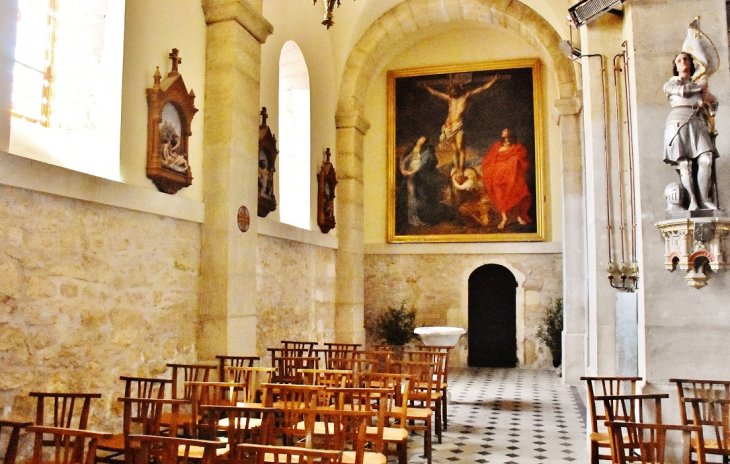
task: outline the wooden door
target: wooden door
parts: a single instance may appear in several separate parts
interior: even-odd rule
[[[512,273],[501,265],[489,264],[476,269],[469,278],[468,287],[469,294],[468,309],[468,365],[474,367],[517,367],[516,317],[516,293],[517,283]]]

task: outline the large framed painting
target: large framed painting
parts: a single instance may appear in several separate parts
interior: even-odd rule
[[[388,71],[388,190],[387,242],[462,242],[539,241],[545,239],[542,104],[539,60],[532,59]]]

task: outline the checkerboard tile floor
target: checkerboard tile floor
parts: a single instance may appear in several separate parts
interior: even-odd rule
[[[587,463],[589,459],[585,429],[585,409],[575,389],[562,385],[558,376],[552,370],[465,368],[449,372],[449,389],[451,399],[448,412],[448,430],[443,432],[443,443],[438,445],[434,431],[433,442],[433,464],[470,463],[529,464],[542,463]],[[409,464],[427,463],[423,452],[423,437],[412,435],[409,444]],[[394,457],[390,457],[389,463],[398,462]]]

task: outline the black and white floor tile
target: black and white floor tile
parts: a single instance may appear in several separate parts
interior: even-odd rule
[[[580,397],[575,390],[561,384],[560,378],[551,370],[476,368],[449,371],[450,402],[448,408],[448,430],[443,432],[443,441],[439,445],[434,432],[433,441],[433,464],[468,463],[530,464],[585,463],[589,460],[585,429],[585,410]],[[409,464],[426,463],[422,436],[412,436],[409,445]],[[388,462],[395,462],[392,456]]]

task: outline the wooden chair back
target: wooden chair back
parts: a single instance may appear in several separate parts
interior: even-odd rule
[[[37,403],[35,425],[39,426],[44,425],[55,427],[83,429],[87,428],[91,404],[92,399],[102,398],[100,393],[61,393],[39,392],[31,392],[28,396],[37,398]]]
[[[31,464],[93,464],[95,459],[97,442],[101,439],[108,439],[112,437],[113,433],[86,430],[71,428],[33,425],[28,427],[27,431],[35,434],[34,444]]]
[[[123,397],[132,398],[164,398],[167,386],[172,384],[172,379],[166,379],[143,377],[120,376],[120,380],[124,382],[124,392]]]
[[[312,341],[298,341],[282,340],[283,349],[285,353],[284,356],[301,357],[312,357],[314,354],[314,347],[319,343]]]
[[[609,434],[604,422],[609,419],[604,409],[604,404],[603,400],[596,400],[596,396],[614,396],[624,394],[632,395],[636,394],[636,383],[642,380],[640,377],[598,376],[600,377],[581,377],[581,380],[586,381],[587,397],[587,404],[591,429],[589,437],[591,458],[591,462],[596,463],[600,460],[611,460],[611,454],[601,454],[601,450],[610,451]]]
[[[692,415],[691,404],[684,400],[688,398],[719,399],[723,399],[730,400],[730,381],[717,380],[683,379],[673,378],[668,380],[676,384],[680,409],[681,423],[687,425],[692,424]]]
[[[730,400],[722,398],[684,398],[685,403],[690,405],[693,412],[693,417],[692,424],[698,426],[702,427],[705,440],[704,446],[706,454],[723,456],[723,462],[730,462]],[[696,452],[696,446],[693,442],[693,452]]]
[[[376,415],[376,411],[363,411],[343,410],[328,408],[316,408],[301,411],[305,433],[304,444],[305,448],[314,449],[320,449],[341,450],[350,455],[355,464],[362,464],[366,453],[366,448],[373,453],[382,453],[383,447],[383,424],[371,428],[372,432],[368,434],[368,424],[372,423]]]
[[[169,363],[166,365],[172,369],[172,399],[180,398],[189,400],[193,391],[186,385],[190,382],[208,382],[210,379],[210,372],[217,369],[218,365],[204,364],[183,364]],[[180,383],[180,378],[181,374],[183,387],[182,397],[178,390]]]
[[[289,446],[272,446],[249,444],[239,445],[240,455],[245,462],[251,464],[261,464],[274,462],[280,464],[342,464],[342,451],[332,450],[311,449]]]
[[[606,420],[615,422],[619,421],[641,423],[662,423],[662,400],[670,398],[668,394],[637,394],[635,395],[606,395],[596,396],[595,399],[598,402],[602,401],[605,414]]]
[[[32,422],[24,422],[16,421],[0,420],[0,440],[3,436],[6,443],[3,461],[3,464],[14,464],[17,457],[17,453],[20,441],[20,435],[21,431],[32,424]]]
[[[260,386],[264,383],[271,383],[275,368],[261,367],[239,367],[225,366],[226,377],[226,381],[238,383],[243,385],[243,390],[238,394],[239,402],[252,403],[260,402],[261,391]]]
[[[140,435],[134,434],[128,438],[138,450],[135,454],[134,464],[148,464],[153,461],[162,464],[214,464],[216,460],[217,449],[226,447],[226,443],[222,442],[196,439],[161,436]]]
[[[437,367],[437,363],[431,362],[405,361],[393,361],[391,365],[393,372],[411,376],[410,390],[409,395],[409,405],[416,405],[422,408],[432,408],[433,397],[433,393],[436,389],[435,375]]]
[[[323,343],[327,350],[333,350],[350,351],[355,352],[363,345],[358,343],[346,343],[328,342]]]
[[[681,464],[702,464],[706,463],[704,449],[702,445],[704,441],[701,427],[697,426],[624,422],[613,422],[609,421],[605,423],[609,431],[612,453],[611,458],[613,464],[624,464],[636,462],[644,464],[667,464],[676,462],[671,458],[671,453],[667,453],[667,432],[681,434],[682,449]],[[700,443],[696,461],[692,461],[689,444],[694,441]]]
[[[219,360],[218,379],[220,381],[234,381],[239,382],[239,379],[229,379],[227,376],[226,367],[254,367],[254,364],[260,360],[260,356],[241,356],[217,355],[215,358]]]
[[[137,448],[133,446],[129,437],[134,434],[155,435],[165,435],[176,436],[180,422],[180,408],[189,404],[188,400],[151,398],[119,398],[118,401],[122,402],[124,407],[123,420],[123,443],[124,463],[131,464],[136,460],[135,455]],[[165,417],[165,429],[163,433],[163,413]],[[110,461],[106,457],[103,462]],[[100,443],[106,441],[101,439]],[[101,461],[97,457],[97,462]]]
[[[225,430],[226,438],[230,450],[227,457],[230,461],[237,461],[236,445],[243,443],[252,443],[268,445],[274,444],[275,440],[274,433],[274,427],[275,415],[278,410],[274,408],[246,406],[201,405],[202,420],[199,426],[200,436],[209,439],[215,439],[221,430]]]
[[[303,436],[303,430],[297,428],[297,424],[301,421],[300,410],[320,407],[319,400],[324,396],[325,386],[320,386],[285,384],[275,384],[262,384],[264,407],[276,407],[280,412],[275,428],[276,436],[282,436],[285,444],[290,444],[298,437]]]
[[[300,369],[317,369],[319,366],[319,358],[307,356],[302,357],[296,356],[280,356],[275,359],[275,363],[272,367],[276,369],[272,377],[272,382],[277,383],[282,383],[303,384],[303,379]]]
[[[342,370],[354,370],[354,365],[353,361],[360,358],[361,352],[355,350],[343,349],[335,349],[333,348],[320,351],[324,354],[324,364],[327,369]]]
[[[370,360],[370,372],[391,372],[391,363],[394,358],[394,352],[390,350],[372,350],[370,351],[363,351],[361,356],[369,360]]]
[[[186,382],[186,389],[190,388],[191,394],[190,402],[191,404],[191,421],[188,432],[189,436],[195,438],[210,439],[210,437],[205,437],[200,435],[202,431],[199,427],[202,416],[201,409],[201,405],[220,405],[235,406],[238,401],[238,393],[243,390],[243,385],[232,382]]]

